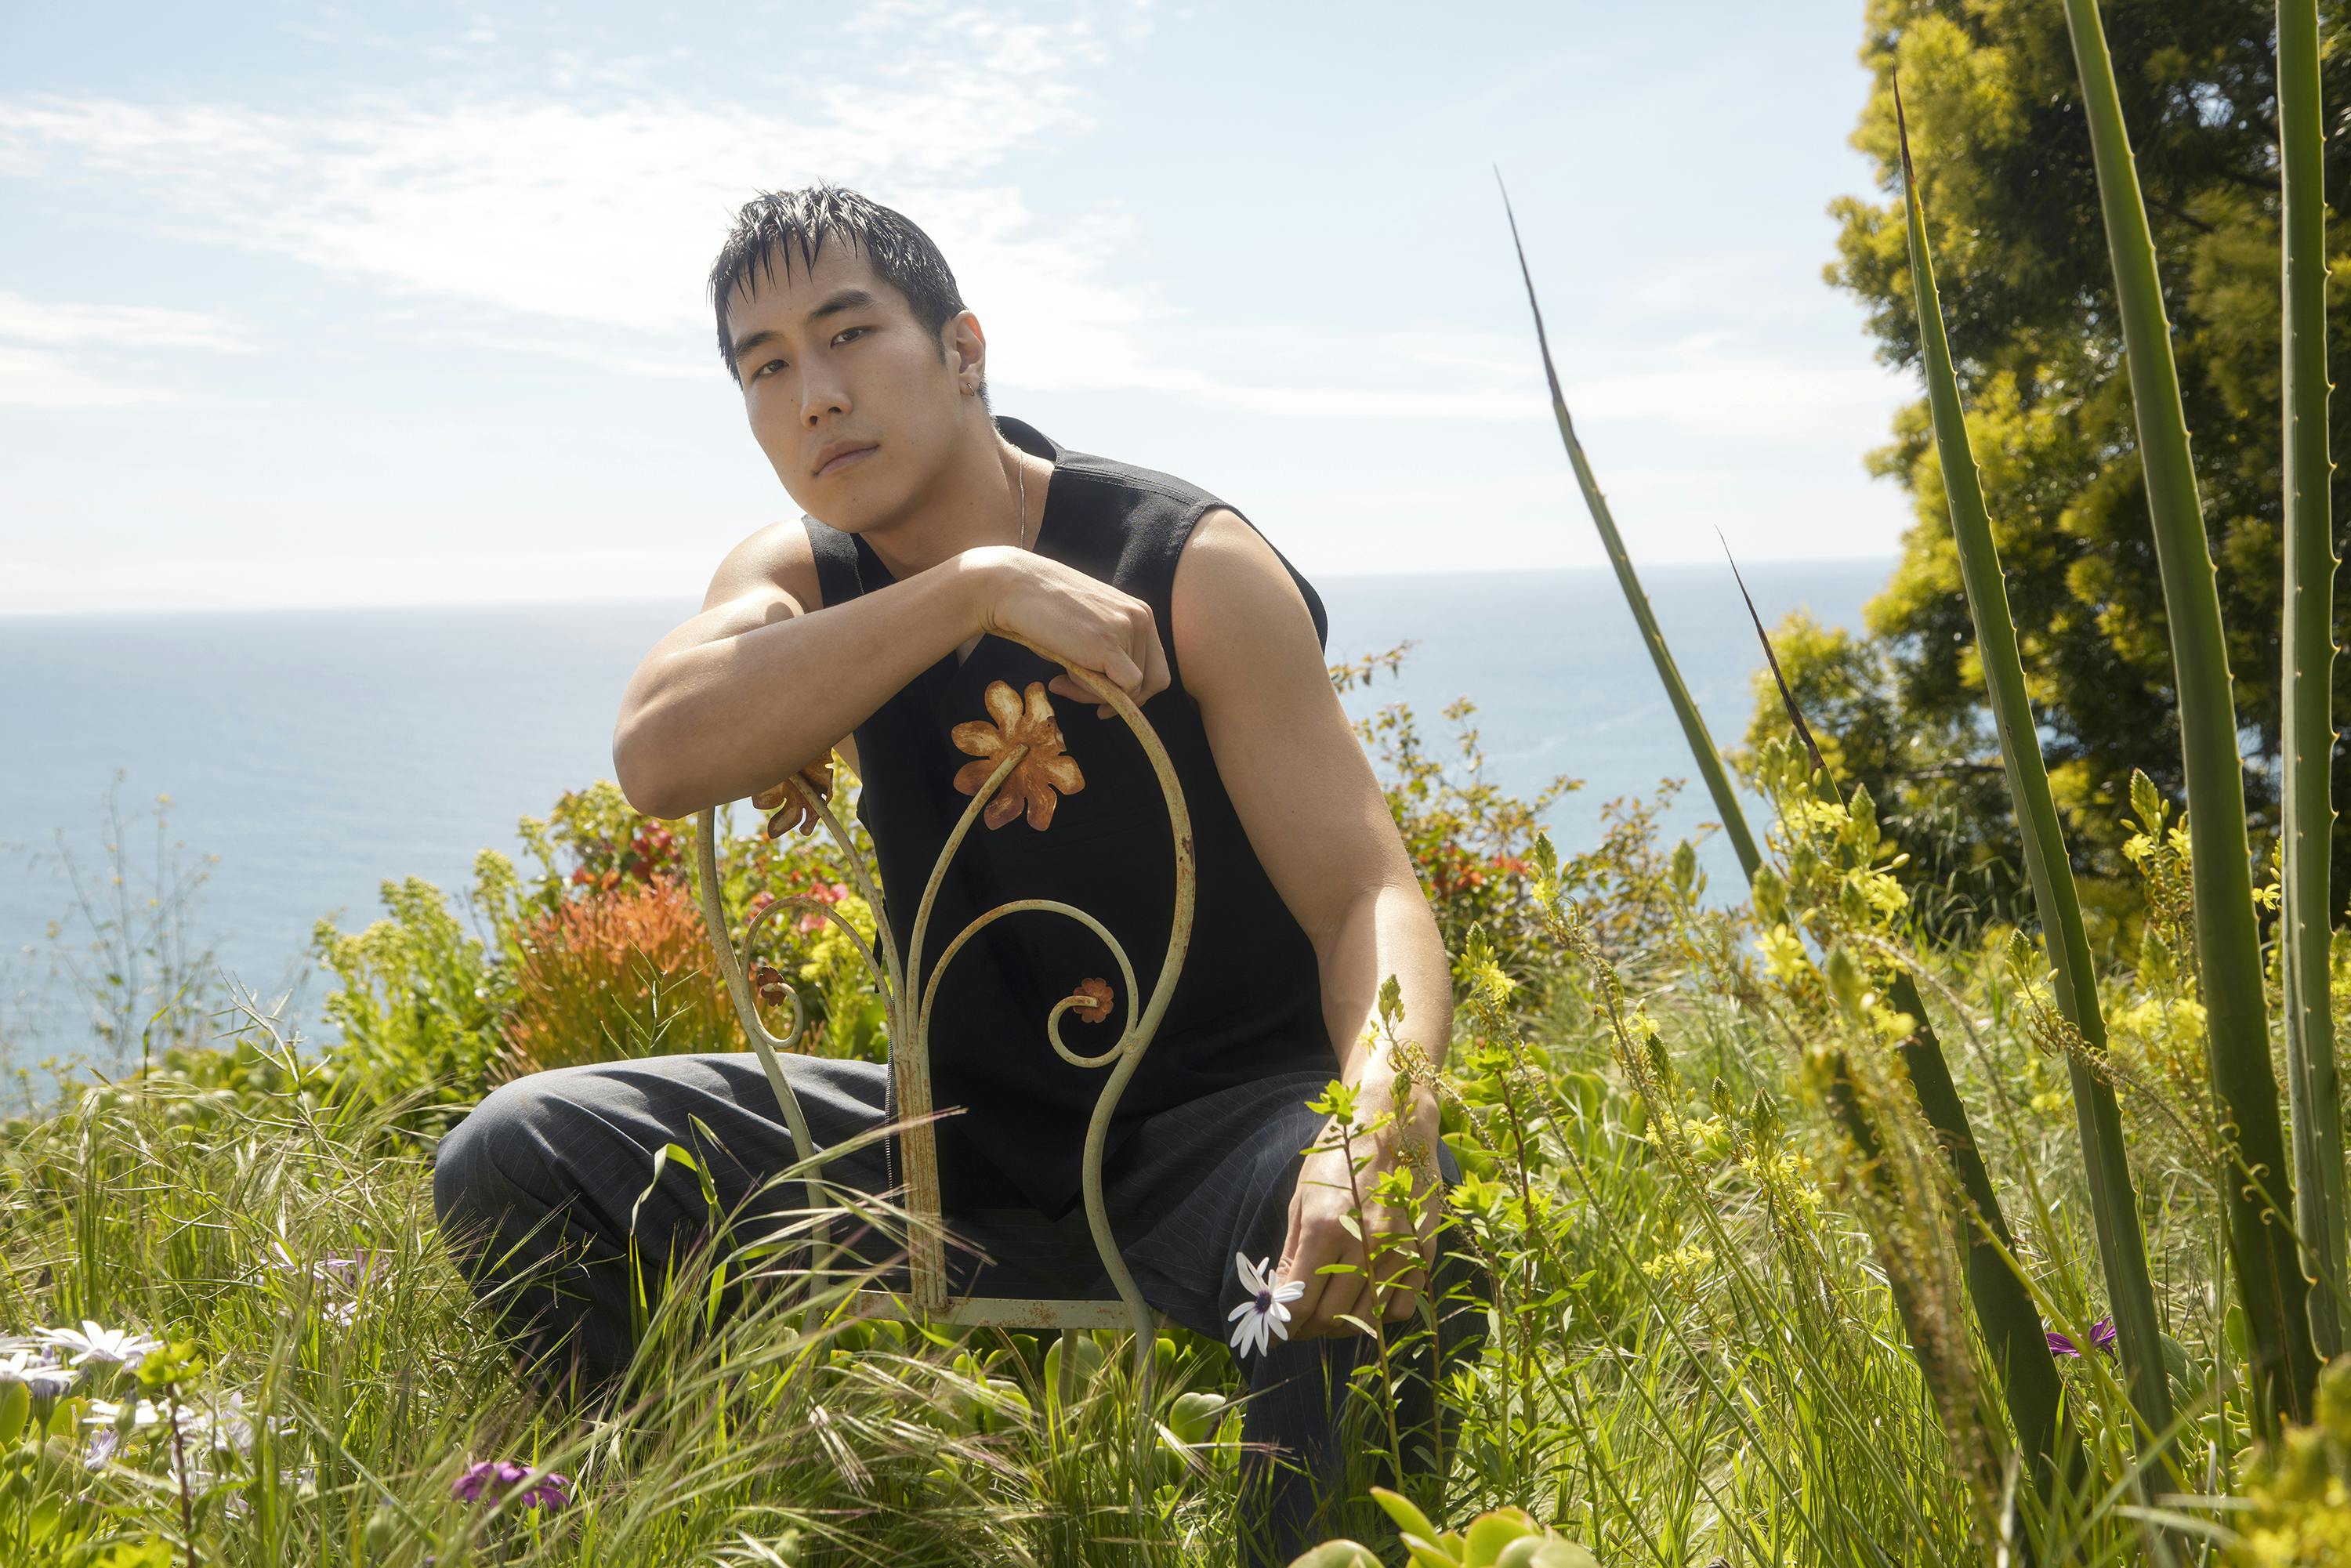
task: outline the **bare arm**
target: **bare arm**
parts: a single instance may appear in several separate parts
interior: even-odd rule
[[[981,629],[983,551],[967,551],[904,580],[825,609],[807,535],[798,519],[763,528],[735,548],[716,570],[700,612],[664,637],[639,665],[624,691],[612,742],[616,777],[630,803],[650,815],[673,819],[765,789],[818,760],[906,684]]]
[[[1395,974],[1404,1008],[1396,1036],[1421,1044],[1433,1064],[1442,1066],[1453,1024],[1448,956],[1375,775],[1333,691],[1305,603],[1271,547],[1241,518],[1219,509],[1201,519],[1179,563],[1172,609],[1179,662],[1237,813],[1272,883],[1315,946],[1335,1076],[1358,1088],[1358,1124],[1393,1108],[1398,1119],[1386,1132],[1355,1142],[1374,1161],[1354,1181],[1366,1188],[1400,1158],[1403,1137],[1416,1136],[1434,1152],[1437,1105],[1426,1089],[1396,1103],[1392,1067],[1364,1045],[1384,977]],[[1326,1262],[1364,1263],[1365,1246],[1340,1223],[1354,1198],[1343,1155],[1309,1155],[1294,1193],[1280,1278],[1305,1282],[1291,1333],[1301,1338],[1351,1331],[1340,1315],[1405,1315],[1430,1260],[1434,1204],[1418,1225],[1365,1198],[1369,1228],[1418,1241],[1423,1268],[1382,1276],[1395,1290],[1374,1292],[1364,1274],[1318,1275]]]
[[[657,643],[627,684],[613,737],[615,775],[630,804],[652,816],[675,818],[769,789],[841,746],[858,762],[845,737],[924,671],[977,633],[998,633],[1049,650],[1104,676],[1140,704],[1167,684],[1165,656],[1147,604],[1072,568],[1011,546],[978,546],[886,587],[825,608],[806,532],[797,520],[763,528],[732,550],[714,577],[702,612]],[[1065,695],[1091,695],[1062,674],[1050,684]]]

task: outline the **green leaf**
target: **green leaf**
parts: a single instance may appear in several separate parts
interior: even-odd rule
[[[1339,1539],[1322,1543],[1292,1560],[1288,1568],[1382,1568],[1379,1559],[1369,1549],[1352,1540]]]
[[[1432,1542],[1438,1536],[1438,1529],[1417,1506],[1402,1494],[1390,1489],[1375,1486],[1369,1490],[1373,1500],[1395,1521],[1400,1531],[1412,1533]]]
[[[1945,325],[1897,90],[1909,255],[1934,434],[1964,587],[2037,911],[2048,937],[2058,1009],[2095,1051],[2105,1043],[2094,965],[2070,862],[2041,747],[2000,559],[1968,435]],[[2169,1399],[2157,1348],[2158,1319],[2137,1204],[2113,1086],[2071,1053],[2068,1066],[2097,1243],[2135,1406],[2150,1431],[2160,1432],[2169,1422]],[[2015,1291],[2005,1290],[1982,1315],[2007,1368],[2007,1393],[2020,1430],[2035,1452],[2054,1453],[2061,1392],[2036,1306]],[[2011,936],[2011,963],[2022,946],[2028,955],[2019,967],[2040,965],[2021,932]]]
[[[1522,1508],[1504,1507],[1483,1513],[1471,1521],[1464,1533],[1465,1543],[1464,1568],[1490,1568],[1505,1546],[1522,1538],[1536,1534],[1540,1526]]]
[[[2305,1269],[2315,1280],[2309,1308],[2317,1354],[2330,1358],[2344,1347],[2340,1300],[2351,1299],[2351,1275],[2346,1273],[2345,1228],[2351,1207],[2346,1193],[2340,1098],[2329,993],[2329,858],[2334,823],[2332,799],[2335,556],[2330,503],[2325,294],[2327,267],[2319,29],[2314,0],[2280,0],[2277,9],[2277,90],[2283,196],[2285,584],[2283,636],[2283,953],[2297,1222]]]
[[[2249,1377],[2257,1431],[2274,1436],[2283,1420],[2307,1418],[2318,1364],[2307,1308],[2310,1287],[2292,1233],[2293,1189],[2271,1057],[2263,965],[2254,916],[2238,726],[2216,578],[2193,463],[2155,248],[2096,0],[2065,0],[2064,7],[2088,120],[2168,633],[2180,726],[2194,883],[2196,943],[2209,1030],[2208,1061],[2227,1155],[2240,1168],[2225,1181],[2231,1271],[2254,1346]],[[2168,1404],[2158,1359],[2150,1342],[2132,1371],[2136,1396],[2147,1382]]]

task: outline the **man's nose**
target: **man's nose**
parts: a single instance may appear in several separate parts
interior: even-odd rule
[[[851,411],[851,401],[845,385],[838,376],[823,369],[812,369],[804,375],[802,389],[803,418],[809,428],[816,428],[827,413],[844,414]]]

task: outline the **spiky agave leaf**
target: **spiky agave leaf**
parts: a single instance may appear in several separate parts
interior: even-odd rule
[[[2215,575],[2204,527],[2153,243],[2095,0],[2064,0],[2092,142],[2173,656],[2187,785],[2198,958],[2208,1017],[2208,1061],[2231,1168],[2224,1182],[2230,1249],[2249,1330],[2250,1370],[2258,1427],[2273,1435],[2283,1416],[2308,1419],[2318,1365],[2306,1310],[2309,1290],[2292,1230],[2293,1192],[2269,1049],[2262,965],[2255,921],[2237,726]]]
[[[2282,936],[2297,1218],[2306,1270],[2315,1281],[2309,1309],[2316,1353],[2324,1359],[2342,1350],[2346,1293],[2345,1228],[2346,1209],[2339,1092],[2329,999],[2331,800],[2334,551],[2331,523],[2324,291],[2326,268],[2319,43],[2315,0],[2281,0],[2277,8],[2278,108],[2282,169],[2283,371],[2285,569],[2283,649],[2283,903]]]
[[[1557,422],[1573,468],[1607,557],[1745,875],[1751,879],[1761,862],[1757,847],[1721,759],[1659,628],[1615,526],[1612,513],[1576,435],[1552,356],[1531,273],[1504,186],[1502,193],[1514,246],[1525,284]]]
[[[2037,909],[2046,934],[2058,1008],[2091,1052],[2104,1051],[2105,1038],[2094,964],[2035,724],[2000,561],[1965,424],[1912,163],[1897,81],[1895,90],[1909,259],[1934,437],[1982,671]],[[2114,1088],[2077,1052],[2068,1051],[2068,1065],[2098,1249],[2116,1324],[2132,1400],[2149,1437],[2165,1432],[2172,1418],[2157,1312],[2137,1203]],[[2045,1365],[2053,1386],[2056,1374],[2044,1339],[2033,1369]]]

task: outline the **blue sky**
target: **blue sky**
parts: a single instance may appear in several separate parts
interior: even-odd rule
[[[1859,0],[1680,5],[935,4],[855,5],[566,8],[0,5],[0,612],[653,596],[693,603],[728,546],[793,508],[751,440],[716,350],[702,283],[732,208],[754,190],[832,178],[905,211],[938,240],[989,337],[993,402],[1071,446],[1182,474],[1243,510],[1309,574],[1587,565],[1600,559],[1553,431],[1490,165],[1510,181],[1578,425],[1638,560],[1718,560],[1717,528],[1746,559],[1890,554],[1905,504],[1860,468],[1909,383],[1876,362],[1855,305],[1823,284],[1833,195],[1875,190],[1847,137],[1865,96]]]

